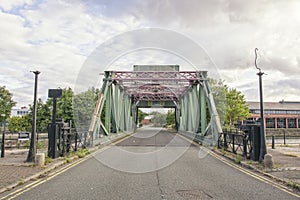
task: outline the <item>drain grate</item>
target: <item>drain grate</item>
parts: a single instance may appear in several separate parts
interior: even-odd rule
[[[185,199],[188,200],[205,200],[212,199],[213,197],[201,190],[177,190],[176,192]]]

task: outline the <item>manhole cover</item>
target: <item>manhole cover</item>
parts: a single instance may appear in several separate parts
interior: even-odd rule
[[[185,199],[190,200],[203,200],[212,199],[212,196],[211,196],[203,191],[199,190],[177,190],[176,192]]]

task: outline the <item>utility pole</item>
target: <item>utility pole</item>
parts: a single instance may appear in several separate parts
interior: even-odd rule
[[[27,159],[26,162],[35,162],[36,150],[36,123],[37,105],[37,93],[38,79],[38,75],[41,73],[38,71],[30,71],[33,72],[35,75],[35,79],[34,96],[34,102],[33,111],[32,116],[33,114],[32,125],[32,130],[31,135],[30,146]]]
[[[265,72],[261,72],[261,69],[257,67],[257,62],[256,64],[257,58],[257,53],[258,49],[256,47],[255,49],[255,67],[260,71],[256,74],[259,76],[259,85],[260,103],[260,139],[260,149],[259,162],[262,162],[264,159],[265,154],[267,154],[266,141],[264,125],[264,116],[263,99],[263,95],[262,80],[262,76],[264,73]]]
[[[2,117],[5,117],[4,124],[4,130],[2,131],[2,135],[1,150],[1,157],[3,158],[5,154],[5,134],[6,120],[5,114],[1,114]]]

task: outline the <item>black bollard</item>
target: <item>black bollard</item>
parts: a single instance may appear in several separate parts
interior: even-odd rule
[[[276,136],[272,135],[272,149],[275,149],[275,137]]]

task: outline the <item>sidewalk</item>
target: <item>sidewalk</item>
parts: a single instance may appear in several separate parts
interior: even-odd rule
[[[273,169],[268,172],[268,173],[281,179],[287,182],[293,181],[294,182],[300,185],[300,147],[298,144],[297,146],[293,146],[285,147],[278,146],[277,145],[275,149],[268,148],[268,153],[272,155],[273,157],[273,161],[274,165]]]
[[[258,161],[246,160],[241,160],[240,164],[245,167],[252,169],[270,177],[280,180],[285,183],[290,185],[295,186],[300,190],[300,145],[286,146],[282,146],[278,145],[275,149],[270,148],[272,147],[267,147],[267,153],[272,155],[273,163],[273,169],[268,169],[264,168],[263,163],[259,163]],[[236,160],[237,155],[232,153],[228,152],[224,154],[219,149],[215,149],[219,154],[224,156],[233,161],[237,161]]]
[[[54,169],[56,167],[64,164],[66,162],[65,161],[57,159],[55,159],[49,164],[42,167],[35,166],[34,163],[27,163],[25,162],[27,157],[28,151],[28,149],[24,150],[6,150],[5,152],[5,156],[4,158],[0,158],[0,193],[4,193],[3,192],[11,189],[19,185],[21,185],[30,180],[31,178],[36,177],[36,178],[41,174],[48,170]]]

